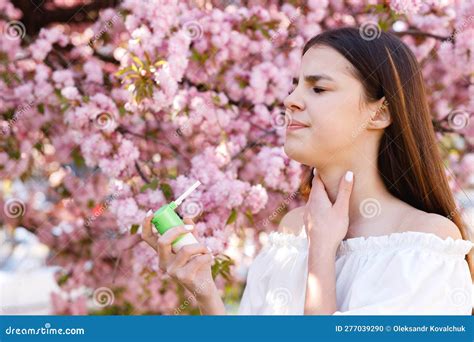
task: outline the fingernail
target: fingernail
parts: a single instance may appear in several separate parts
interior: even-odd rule
[[[352,182],[353,178],[353,172],[351,171],[347,171],[345,176],[345,180],[349,182]]]
[[[184,225],[184,228],[189,231],[193,230],[194,226],[192,225]]]
[[[152,215],[153,213],[153,212],[151,209],[147,211],[149,212],[146,213],[146,217],[148,217]]]

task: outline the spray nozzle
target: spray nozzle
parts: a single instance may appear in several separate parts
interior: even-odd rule
[[[201,182],[198,180],[189,188],[181,195],[174,201],[170,203],[170,205],[173,210],[177,208],[200,184],[201,186]]]

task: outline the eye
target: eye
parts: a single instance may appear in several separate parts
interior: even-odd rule
[[[321,88],[315,87],[312,88],[315,93],[319,94],[325,91],[326,90]]]

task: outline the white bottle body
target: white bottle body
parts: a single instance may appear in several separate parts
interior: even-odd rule
[[[192,233],[188,232],[190,233],[185,233],[176,243],[172,244],[172,249],[174,253],[176,253],[183,247],[187,245],[199,243]]]

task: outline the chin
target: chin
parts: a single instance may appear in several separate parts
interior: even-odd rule
[[[284,145],[284,151],[287,156],[293,160],[294,160],[302,164],[307,164],[307,155],[305,154],[305,150],[302,146],[301,144],[297,144],[297,146],[293,146],[295,145],[286,141]]]

